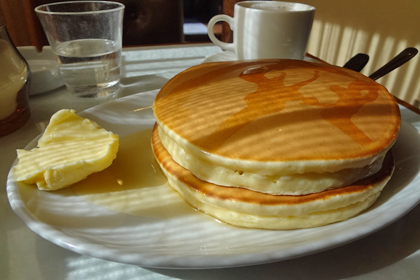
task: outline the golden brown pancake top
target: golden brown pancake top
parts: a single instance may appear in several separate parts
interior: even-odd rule
[[[235,159],[258,161],[328,160],[367,157],[374,155],[387,148],[393,143],[399,130],[400,120],[399,108],[391,94],[381,85],[361,74],[347,69],[319,63],[291,60],[255,60],[203,64],[190,68],[171,79],[161,90],[155,99],[154,112],[158,122],[203,151]]]

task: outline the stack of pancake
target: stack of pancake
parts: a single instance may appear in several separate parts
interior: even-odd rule
[[[390,149],[395,141],[400,127],[400,115],[398,106],[392,96],[384,87],[363,75],[350,70],[321,63],[292,60],[257,60],[211,63],[195,66],[177,75],[166,84],[157,95],[153,106],[156,122],[152,136],[152,146],[155,156],[170,184],[190,205],[226,223],[243,227],[274,229],[289,229],[313,227],[345,220],[358,214],[373,204],[392,175],[394,164]]]

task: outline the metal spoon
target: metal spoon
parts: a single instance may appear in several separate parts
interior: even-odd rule
[[[404,50],[391,60],[379,69],[370,75],[369,78],[376,80],[382,77],[397,68],[404,64],[412,58],[419,52],[416,48],[409,47]]]
[[[356,54],[358,55],[353,56],[350,60],[345,63],[343,67],[349,69],[359,72],[361,71],[368,62],[369,60],[369,55],[361,53]]]

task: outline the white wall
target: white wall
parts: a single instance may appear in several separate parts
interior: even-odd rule
[[[291,1],[309,4],[316,7],[315,19],[308,48],[308,52],[330,63],[341,66],[351,57],[359,52],[369,54],[370,60],[362,73],[369,75],[380,67],[401,51],[407,47],[414,47],[420,50],[420,0],[309,0],[295,1]],[[416,99],[420,99],[420,53],[411,61],[378,81],[388,88],[391,93],[407,102],[414,103]]]

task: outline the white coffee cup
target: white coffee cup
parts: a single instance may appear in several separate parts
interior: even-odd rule
[[[246,1],[236,3],[234,7],[234,17],[223,15],[216,15],[208,22],[208,35],[213,43],[225,50],[234,52],[238,60],[277,58],[296,59],[301,60],[304,58],[311,30],[315,12],[315,8],[306,4],[276,1]],[[226,43],[221,41],[216,38],[213,32],[214,24],[221,21],[226,21],[233,32],[233,43]]]

